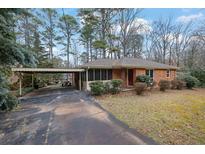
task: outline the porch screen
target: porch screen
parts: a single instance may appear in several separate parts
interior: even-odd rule
[[[108,71],[108,80],[112,80],[112,70],[110,68]]]
[[[95,80],[100,80],[100,69],[96,69],[95,72]]]
[[[91,70],[88,70],[88,81],[93,81],[94,79],[94,77],[93,72],[95,71]]]
[[[101,80],[107,80],[107,70],[106,69],[102,69],[101,72]]]

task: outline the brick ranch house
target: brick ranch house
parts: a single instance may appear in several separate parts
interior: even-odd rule
[[[119,79],[123,80],[123,88],[127,88],[133,86],[138,75],[146,75],[150,76],[152,80],[156,81],[158,83],[161,79],[168,80],[172,80],[176,77],[176,73],[177,67],[159,63],[151,61],[141,59],[133,58],[124,58],[120,59],[99,59],[92,61],[80,66],[79,68],[12,68],[13,74],[16,73],[18,74],[19,83],[20,95],[22,94],[22,79],[24,74],[31,74],[32,78],[32,86],[34,86],[34,76],[39,73],[67,73],[72,75],[72,83],[73,87],[75,87],[80,90],[90,90],[89,83],[99,80],[105,82],[114,79]]]
[[[170,81],[176,78],[176,71],[178,68],[174,66],[164,64],[146,60],[134,58],[123,58],[121,59],[98,59],[94,61],[89,62],[79,67],[85,69],[85,70],[86,71],[81,73],[81,85],[84,90],[90,90],[89,83],[99,80],[105,82],[109,80],[115,79],[119,79],[123,80],[123,86],[124,88],[131,87],[135,84],[136,76],[141,75],[146,75],[150,76],[150,78],[158,83],[161,79]]]

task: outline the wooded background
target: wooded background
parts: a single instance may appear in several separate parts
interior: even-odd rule
[[[196,67],[205,68],[205,63],[204,38],[205,28],[204,23],[196,23],[192,21],[184,23],[176,22],[170,17],[162,17],[155,21],[153,21],[147,25],[140,21],[141,13],[145,10],[141,9],[77,9],[78,14],[75,16],[68,14],[69,9],[23,9],[21,13],[14,16],[14,32],[16,36],[16,42],[21,45],[30,52],[34,53],[38,67],[74,67],[80,64],[100,58],[107,58],[118,59],[124,57],[133,57],[142,58],[185,68],[192,68]]]

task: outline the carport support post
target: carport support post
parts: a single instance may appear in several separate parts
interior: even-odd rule
[[[88,69],[86,69],[86,90],[88,90]]]
[[[81,72],[79,72],[79,90],[81,90]]]
[[[34,88],[34,73],[32,73],[32,88]]]
[[[22,74],[20,72],[19,77],[19,95],[22,96]]]

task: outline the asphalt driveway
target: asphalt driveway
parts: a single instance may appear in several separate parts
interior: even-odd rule
[[[151,140],[139,134],[135,133],[124,127],[116,120],[111,117],[109,113],[108,113],[98,106],[97,106],[92,97],[85,93],[76,90],[44,88],[28,95],[21,99],[21,105],[17,110],[9,113],[0,113],[0,144],[155,144]]]

